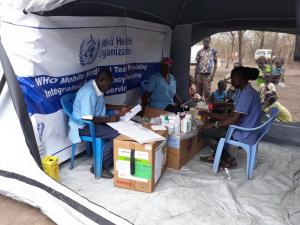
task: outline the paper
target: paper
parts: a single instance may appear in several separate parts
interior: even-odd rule
[[[157,131],[162,130],[166,130],[166,128],[164,126],[160,125],[153,125],[151,126],[152,130]]]
[[[86,116],[82,116],[82,119],[87,120],[93,120],[93,116],[88,115]]]
[[[158,134],[146,128],[139,124],[132,121],[118,121],[120,122],[111,123],[107,123],[109,126],[116,130],[121,134],[125,135],[138,142],[142,144],[157,141],[161,141],[165,140],[165,138]]]
[[[139,104],[135,106],[135,107],[130,110],[130,112],[126,113],[124,116],[120,117],[120,121],[127,121],[131,120],[134,116],[142,110],[141,104],[140,106]]]

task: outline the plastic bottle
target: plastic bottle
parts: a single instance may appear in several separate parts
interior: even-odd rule
[[[186,115],[185,117],[181,122],[181,132],[186,133],[190,132],[192,127],[191,117],[190,115]]]
[[[181,130],[181,121],[179,113],[178,113],[175,120],[175,135],[179,135]]]
[[[185,118],[186,118],[187,122],[186,120],[187,126],[187,132],[191,132],[192,128],[192,115],[188,114],[187,114]]]

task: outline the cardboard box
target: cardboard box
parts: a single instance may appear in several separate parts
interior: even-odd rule
[[[144,112],[143,117],[149,118],[153,118],[158,117],[161,115],[169,114],[170,112],[165,111],[163,110],[152,108],[147,107]]]
[[[194,132],[186,137],[174,136],[169,136],[168,139],[168,144],[167,163],[167,167],[180,170],[183,165],[184,165],[196,154],[204,147],[204,143],[202,139],[198,137],[198,132]]]
[[[164,141],[160,141],[143,144],[140,144],[126,136],[121,135],[114,139],[114,186],[132,190],[152,193],[160,178],[166,170],[167,152],[167,139]],[[167,138],[167,131],[158,131],[157,133]],[[132,160],[134,157],[134,161]]]
[[[168,144],[167,163],[167,167],[176,169],[180,169],[184,165],[196,154],[204,147],[204,143],[202,139],[198,137],[198,132],[194,132],[187,135],[182,135],[181,137],[177,136],[169,136],[168,139]],[[159,117],[160,115],[169,114],[169,112],[158,109],[150,108],[146,108],[144,113],[144,117],[150,118]]]

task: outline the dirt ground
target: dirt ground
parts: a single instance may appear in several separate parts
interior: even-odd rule
[[[42,213],[37,209],[31,206],[24,204],[21,203],[10,198],[0,195],[0,224],[3,225],[56,225]]]
[[[286,72],[285,75],[285,83],[286,87],[284,87],[276,86],[278,98],[278,101],[288,109],[291,113],[295,122],[299,122],[300,120],[300,105],[299,107],[300,99],[300,63],[295,63],[292,65],[288,65],[290,66],[285,67]],[[231,70],[233,66],[231,65],[230,64],[228,69],[225,68],[225,65],[222,65],[218,67],[215,78],[213,83],[212,90],[215,90],[217,86],[217,82],[222,79],[223,79],[226,74],[230,73]],[[190,66],[190,74],[194,76],[194,66]],[[256,65],[249,63],[245,63],[245,66],[256,66]]]

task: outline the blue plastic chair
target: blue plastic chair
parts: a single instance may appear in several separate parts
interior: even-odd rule
[[[76,95],[77,94],[73,93],[72,94],[68,94],[61,97],[60,101],[62,105],[63,109],[63,110],[68,117],[75,122],[80,122],[89,126],[91,136],[80,136],[81,140],[86,142],[87,150],[87,154],[89,157],[91,152],[90,149],[90,143],[92,143],[94,159],[94,170],[95,178],[97,179],[101,177],[102,173],[102,169],[103,149],[104,143],[102,139],[95,136],[95,129],[94,125],[92,121],[80,119],[80,120],[75,119],[72,115],[73,109],[73,105]],[[73,169],[74,165],[75,156],[76,148],[76,144],[72,144],[70,169]]]
[[[229,126],[227,133],[225,137],[220,139],[218,145],[214,160],[213,169],[214,174],[217,174],[219,166],[220,160],[224,146],[233,145],[239,147],[244,150],[247,154],[247,166],[246,175],[248,179],[251,179],[253,174],[253,170],[255,166],[256,162],[256,159],[258,144],[260,141],[270,129],[274,120],[278,113],[278,109],[274,108],[270,108],[270,117],[265,123],[258,127],[254,128],[245,128],[233,125]],[[232,135],[235,130],[246,131],[253,133],[257,135],[257,140],[252,143],[248,144],[232,140]]]

